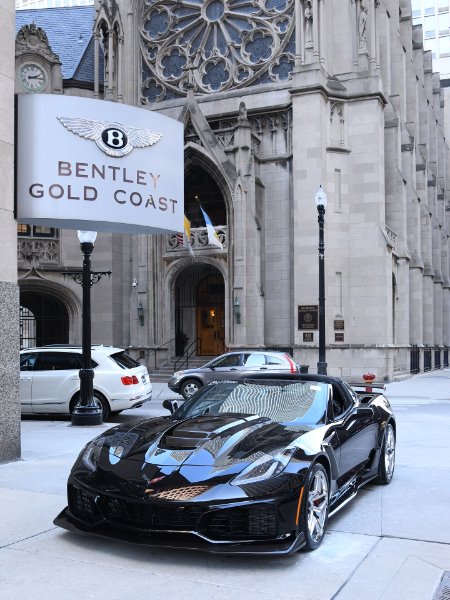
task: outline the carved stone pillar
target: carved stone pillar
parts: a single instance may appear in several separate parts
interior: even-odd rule
[[[118,102],[122,102],[123,100],[122,81],[123,77],[122,76],[123,50],[124,46],[123,43],[124,41],[123,36],[119,35],[118,38],[117,51],[118,55],[117,66],[118,64],[116,76],[117,80],[117,98]]]
[[[94,98],[99,98],[99,32],[95,30],[94,37]]]
[[[106,92],[106,98],[109,100],[113,99],[114,91],[114,32],[112,29],[108,29],[108,50],[107,73],[105,73],[105,80],[107,75],[108,86]]]

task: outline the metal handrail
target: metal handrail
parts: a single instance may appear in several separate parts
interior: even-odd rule
[[[157,351],[164,347],[173,342],[176,338],[172,338],[172,339],[166,342],[155,348],[149,349],[149,354],[152,352],[154,352],[155,362],[155,372],[157,368]],[[150,355],[149,357],[149,362],[150,360]]]
[[[174,366],[174,372],[178,371],[182,367],[186,364],[186,368],[188,368],[189,359],[194,353],[198,354],[197,353],[200,343],[200,339],[198,336],[186,349],[180,357],[175,361]]]

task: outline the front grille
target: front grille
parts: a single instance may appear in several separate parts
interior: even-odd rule
[[[224,509],[219,511],[216,511],[206,516],[206,521],[204,528],[205,535],[213,539],[266,539],[276,537],[277,531],[277,518],[276,509],[272,507],[268,507],[248,506],[248,507]]]
[[[79,518],[89,523],[93,523],[102,519],[102,515],[95,500],[100,497],[89,494],[82,490],[71,485],[68,488],[68,501],[69,507],[72,513]]]
[[[157,505],[130,501],[115,497],[103,495],[92,495],[77,487],[69,486],[69,507],[72,513],[79,518],[91,523],[103,518],[116,525],[161,530],[194,530],[198,528],[198,523],[204,511],[203,507],[194,505],[180,506],[175,504],[171,506]]]
[[[130,527],[141,530],[164,531],[197,531],[210,539],[219,541],[224,540],[274,539],[277,535],[278,527],[276,508],[271,506],[252,506],[225,508],[214,510],[202,504],[181,504],[174,502],[167,504],[152,504],[148,502],[138,502],[105,495],[90,493],[71,484],[68,491],[69,508],[74,515],[85,522],[93,524],[104,519],[114,526],[121,527]]]

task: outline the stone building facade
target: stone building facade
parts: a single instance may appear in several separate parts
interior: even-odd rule
[[[20,414],[19,391],[19,292],[17,280],[16,224],[14,218],[14,4],[13,0],[1,0],[0,5],[0,178],[0,237],[2,241],[2,248],[0,264],[0,405],[0,462],[17,459],[20,455]]]
[[[95,269],[112,271],[112,278],[93,288],[93,341],[128,346],[150,366],[173,360],[187,349],[201,356],[215,355],[227,348],[277,348],[290,350],[298,362],[315,370],[318,356],[318,332],[314,322],[318,296],[318,230],[315,194],[321,184],[329,197],[325,216],[326,332],[328,372],[352,380],[371,370],[381,381],[419,370],[447,366],[450,337],[448,148],[444,130],[444,103],[438,75],[432,71],[431,52],[424,52],[421,27],[412,25],[410,0],[243,0],[239,2],[220,0],[186,4],[177,0],[103,0],[96,5],[89,59],[84,54],[84,71],[91,65],[90,83],[79,84],[76,77],[63,78],[62,93],[87,95],[161,112],[185,123],[185,213],[191,224],[190,248],[180,236],[99,234],[93,258]],[[57,237],[38,237],[29,229],[18,238],[22,313],[41,334],[34,334],[34,342],[80,341],[80,289],[62,277],[65,269],[81,263],[75,232],[60,231]],[[43,334],[39,306],[59,318],[53,337]],[[209,216],[222,243],[222,249],[209,244],[201,207]]]

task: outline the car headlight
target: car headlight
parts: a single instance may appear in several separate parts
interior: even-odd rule
[[[86,446],[83,452],[82,457],[82,461],[85,466],[92,472],[96,471],[99,458],[101,450],[105,441],[105,437],[102,436],[94,439]]]
[[[291,459],[296,450],[296,447],[289,447],[275,455],[264,455],[252,463],[229,482],[233,485],[241,485],[263,481],[280,474],[285,468]]]
[[[173,374],[173,378],[177,378],[177,379],[181,377],[183,375],[183,371],[178,371]]]

